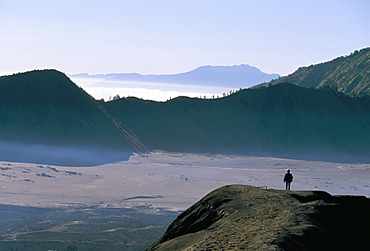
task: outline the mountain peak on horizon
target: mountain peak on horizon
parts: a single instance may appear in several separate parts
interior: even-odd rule
[[[257,68],[257,69],[259,68],[248,64],[242,63],[241,64],[229,65],[205,65],[203,66],[216,67],[232,68],[243,68],[241,67],[248,68]],[[202,67],[201,65],[200,67]]]
[[[226,87],[235,89],[246,88],[259,83],[267,82],[280,77],[280,74],[266,74],[256,67],[245,64],[239,64],[241,65],[223,66],[216,66],[206,65],[198,67],[190,71],[176,74],[152,74],[144,75],[136,73],[121,73],[103,74],[89,75],[85,73],[70,75],[72,77],[85,77],[109,79],[110,80],[146,82],[159,83],[181,84],[188,85],[196,85]]]
[[[263,72],[260,69],[254,66],[252,66],[248,64],[240,64],[238,65],[208,65],[200,66],[189,72],[200,70],[212,70],[216,71],[219,70],[230,71],[234,72],[237,71],[247,73],[255,72],[257,73],[261,73],[268,74]]]
[[[189,72],[176,74],[171,76],[181,77],[183,82],[188,84],[193,83],[204,83],[208,85],[214,85],[218,86],[225,85],[230,85],[234,88],[244,88],[249,87],[255,83],[260,83],[269,81],[272,79],[276,79],[281,76],[278,74],[268,74],[263,72],[256,67],[245,64],[239,64],[241,65],[223,66],[213,66],[209,65],[201,66]]]
[[[238,65],[203,65],[196,68],[194,69],[205,68],[243,68],[241,67],[248,68],[255,68],[259,69],[256,67],[252,66],[248,64],[240,64]]]
[[[232,70],[236,70],[236,69],[241,71],[246,70],[254,70],[254,71],[266,74],[272,75],[276,75],[280,76],[279,74],[275,73],[270,73],[272,74],[266,73],[264,72],[257,67],[247,64],[241,63],[243,64],[235,65],[202,65],[188,71],[175,73],[167,74],[142,74],[135,72],[125,73],[121,73],[113,72],[115,73],[95,74],[90,74],[85,72],[74,74],[67,74],[68,76],[79,77],[102,77],[106,76],[123,75],[130,75],[151,76],[171,76],[180,74],[184,74],[195,71],[207,69],[212,69],[216,70],[219,69]]]

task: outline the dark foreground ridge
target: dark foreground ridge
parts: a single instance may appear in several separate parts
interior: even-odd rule
[[[294,191],[268,190],[242,185],[232,185],[220,188],[212,192],[181,214],[168,228],[165,234],[147,250],[296,250],[368,250],[368,241],[370,237],[370,199],[362,196],[333,196],[323,191]]]

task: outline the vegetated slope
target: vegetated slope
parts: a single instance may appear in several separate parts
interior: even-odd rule
[[[95,100],[74,84],[62,73],[52,70],[34,71],[0,78],[0,158],[4,160],[28,161],[27,157],[39,155],[38,160],[46,159],[45,154],[54,158],[56,152],[66,152],[68,156],[61,154],[58,158],[62,160],[72,157],[65,148],[75,148],[94,151],[86,155],[72,151],[71,154],[86,159],[103,155],[105,151],[116,151],[115,156],[107,156],[102,162],[124,160],[128,153],[134,151],[140,152],[149,149],[160,149],[170,151],[205,152],[243,154],[343,161],[370,161],[370,96],[350,97],[332,90],[319,90],[283,83],[266,88],[242,90],[230,96],[219,99],[196,99],[181,97],[165,102],[146,101],[135,98],[124,98],[106,103]],[[30,151],[29,145],[64,148],[57,151],[40,148],[37,153]],[[9,148],[9,143],[25,144]]]
[[[121,99],[106,103],[106,110],[133,131],[149,149],[161,149],[171,151],[228,153],[315,159],[335,160],[368,161],[370,154],[370,96],[352,98],[331,90],[320,90],[305,88],[285,83],[265,88],[243,90],[225,98],[208,100],[181,97],[165,102],[146,101],[133,98]]]
[[[292,191],[266,190],[244,185],[233,185],[220,188],[212,192],[178,216],[176,220],[169,226],[165,234],[147,250],[258,250],[367,250],[370,236],[370,217],[368,213],[370,209],[370,199],[360,196],[332,196],[326,192],[316,191]]]
[[[301,86],[307,87],[324,88],[331,88],[343,93],[357,95],[370,94],[370,48],[366,48],[355,52],[348,56],[342,56],[328,62],[323,63],[306,67],[301,67],[296,71],[289,75],[270,82],[272,84],[287,82]]]
[[[35,145],[49,147],[71,147],[87,149],[96,149],[112,150],[124,153],[123,156],[133,151],[137,140],[124,126],[116,121],[102,108],[101,104],[79,88],[62,73],[54,70],[28,72],[0,78],[0,140],[5,144],[14,143],[26,145]],[[38,153],[28,153],[33,155]]]

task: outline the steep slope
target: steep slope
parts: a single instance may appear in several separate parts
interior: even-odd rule
[[[120,154],[126,156],[135,149],[137,139],[127,129],[112,118],[99,103],[74,84],[63,74],[54,70],[28,72],[0,78],[0,136],[3,159],[10,160],[14,157],[26,162],[27,156],[32,158],[44,151],[48,152],[49,147],[58,147],[58,154],[62,151],[67,152],[67,148],[76,149],[95,150],[97,154],[112,150],[117,152],[117,158]],[[5,156],[14,149],[5,149],[13,147],[24,153],[15,153],[10,159]],[[40,146],[39,153],[29,151],[29,145]],[[50,156],[56,153],[52,150]]]
[[[343,93],[357,95],[370,94],[370,48],[366,48],[355,52],[348,56],[343,57],[339,57],[331,61],[306,67],[302,67],[293,73],[289,75],[270,82],[272,84],[287,82],[301,86],[307,87],[324,88],[331,88]]]
[[[161,149],[171,151],[234,153],[242,154],[334,160],[368,161],[370,150],[370,96],[352,98],[330,90],[319,90],[304,88],[289,84],[279,84],[267,88],[243,90],[222,99],[204,100],[181,97],[163,103],[150,101],[146,101],[133,98],[121,99],[105,104],[107,111],[124,124],[131,128],[149,149]]]
[[[106,155],[103,162],[121,160],[132,151],[142,152],[148,149],[160,149],[170,151],[205,152],[243,154],[342,161],[370,161],[370,96],[350,97],[332,90],[319,90],[283,83],[266,88],[242,90],[230,96],[219,99],[194,99],[181,97],[165,102],[146,101],[134,98],[124,98],[106,103],[95,100],[74,84],[62,73],[52,70],[36,71],[0,78],[0,159],[7,160],[29,161],[37,156],[37,161],[58,157],[62,162],[74,155],[87,160]],[[115,152],[114,157],[110,156],[111,151]],[[47,147],[60,148],[51,150]]]
[[[326,192],[314,191],[291,191],[265,190],[249,186],[233,185],[220,188],[212,192],[181,214],[168,228],[165,234],[147,250],[258,250],[367,250],[370,236],[370,217],[368,213],[370,209],[370,199],[358,196],[332,196]]]

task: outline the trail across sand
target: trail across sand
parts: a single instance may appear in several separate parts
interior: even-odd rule
[[[222,186],[230,184],[245,184],[260,187],[264,186],[275,189],[284,189],[283,177],[287,169],[291,170],[294,178],[291,188],[295,190],[323,190],[332,194],[353,195],[364,195],[370,198],[370,164],[349,164],[261,157],[203,154],[174,153],[159,151],[155,151],[142,155],[135,154],[127,161],[91,167],[67,167],[20,163],[0,162],[0,204],[46,207],[63,207],[83,205],[92,205],[102,207],[126,208],[140,206],[177,211],[183,211],[211,191]]]

